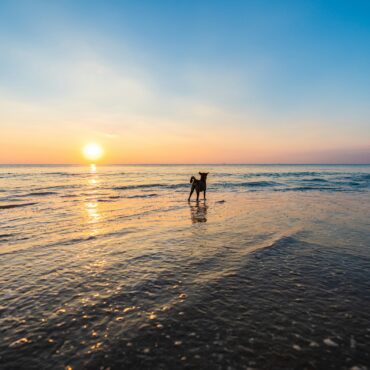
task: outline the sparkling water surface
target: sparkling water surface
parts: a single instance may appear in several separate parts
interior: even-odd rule
[[[370,369],[370,166],[276,165],[201,165],[172,166],[0,166],[0,369],[107,369],[171,369],[178,368],[211,369]],[[190,175],[209,170],[207,200],[187,202]]]

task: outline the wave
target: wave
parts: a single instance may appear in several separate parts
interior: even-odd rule
[[[321,172],[301,171],[297,171],[299,172],[266,172],[248,173],[243,175],[243,177],[248,177],[246,178],[253,177],[274,177],[278,178],[291,177],[300,177],[317,176],[321,176],[325,173]],[[338,174],[340,173],[335,173],[333,172],[329,174]],[[330,173],[326,173],[324,174],[328,174]]]
[[[0,239],[8,239],[10,237],[14,236],[14,234],[0,234]]]
[[[292,236],[282,236],[280,237],[269,245],[264,247],[263,249],[282,248],[292,244],[294,244],[298,242],[298,239],[297,239]]]
[[[125,197],[119,196],[109,196],[108,198],[98,199],[98,202],[113,202],[117,200],[118,199],[126,199],[145,198],[149,198],[158,196],[158,194],[156,193],[151,193],[149,194],[140,194],[128,196],[123,196]]]
[[[364,173],[366,174],[360,173],[359,174],[355,174],[354,177],[357,177],[364,180],[370,180],[370,174]]]
[[[288,179],[279,182],[266,180],[237,182],[227,181],[207,184],[209,189],[233,189],[244,188],[258,190],[273,188],[274,191],[295,191],[318,190],[344,191],[365,189],[370,187],[370,182],[352,178],[351,181],[340,181],[337,179],[334,181],[325,178],[316,177],[308,179]],[[152,189],[189,189],[189,184],[185,183],[173,184],[162,184],[158,183],[129,185],[123,186],[117,186],[110,189],[114,190],[129,190]]]
[[[245,187],[265,187],[276,186],[280,185],[279,183],[271,181],[253,181],[249,182],[244,182],[240,184],[240,186]]]
[[[43,173],[43,175],[50,175],[67,176],[77,176],[86,175],[86,173],[77,173],[61,172],[45,172],[47,173]]]
[[[152,194],[135,195],[125,197],[131,199],[136,198],[146,198],[155,197],[159,195],[155,193],[150,193]]]
[[[49,191],[47,192],[33,192],[26,194],[22,195],[23,197],[34,196],[45,196],[57,194],[57,192]]]
[[[328,183],[329,181],[325,179],[319,178],[312,178],[314,179],[309,179],[301,180],[306,182],[321,183]]]
[[[73,184],[68,184],[64,185],[53,185],[45,187],[37,188],[36,188],[33,190],[40,191],[41,191],[53,189],[68,189],[77,188],[81,187],[81,185]]]
[[[114,190],[124,190],[139,189],[143,188],[160,187],[164,185],[156,183],[155,183],[153,184],[141,184],[135,185],[119,186],[111,188]]]
[[[252,253],[252,256],[259,259],[265,256],[269,256],[274,255],[283,251],[288,248],[292,248],[299,247],[300,251],[304,247],[315,247],[316,245],[305,242],[300,240],[294,236],[291,235],[287,236],[280,236],[275,240],[271,242],[271,244],[261,246],[257,250]]]
[[[0,202],[17,202],[21,201],[20,196],[16,195],[5,195],[7,196],[0,197]]]
[[[114,187],[111,189],[116,190],[124,190],[143,189],[156,188],[171,189],[186,188],[190,186],[186,183],[178,184],[164,184],[155,183],[151,184],[140,184],[134,185],[120,186]]]
[[[269,187],[278,186],[282,184],[272,181],[251,181],[249,182],[225,182],[213,184],[213,186],[228,187]]]
[[[267,187],[278,186],[282,184],[272,181],[251,181],[249,182],[220,182],[208,185],[208,187]],[[185,183],[177,184],[162,184],[154,183],[152,184],[143,184],[123,186],[113,187],[112,190],[122,190],[145,189],[154,188],[167,189],[174,189],[189,188],[189,184]]]
[[[342,188],[338,187],[334,187],[314,186],[296,186],[298,187],[286,188],[280,190],[283,191],[339,191],[337,192],[344,191],[348,191],[349,189]]]
[[[249,179],[265,177],[265,178],[288,179],[302,179],[307,178],[307,180],[320,181],[322,180],[325,181],[325,178],[333,178],[334,176],[338,179],[351,179],[356,178],[356,180],[366,181],[370,180],[370,174],[366,173],[352,173],[350,174],[342,172],[331,172],[325,171],[321,172],[315,171],[298,171],[294,172],[257,172],[240,174],[236,173],[216,173],[212,174],[216,177],[227,177],[232,176],[236,178],[242,178]],[[315,178],[313,179],[309,177]],[[319,179],[321,180],[314,180]]]
[[[0,205],[0,210],[3,209],[10,209],[15,208],[28,206],[37,204],[36,202],[32,202],[32,203],[13,204],[4,205]]]
[[[22,174],[8,173],[1,173],[0,176],[0,178],[9,178],[19,176]]]
[[[55,244],[51,244],[54,245],[71,245],[79,243],[89,241],[98,239],[97,238],[97,236],[91,235],[90,236],[84,237],[79,237],[63,240]]]

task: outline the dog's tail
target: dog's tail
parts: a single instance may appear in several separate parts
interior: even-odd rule
[[[191,182],[192,184],[195,179],[195,177],[193,176],[191,176],[190,180],[190,184]]]

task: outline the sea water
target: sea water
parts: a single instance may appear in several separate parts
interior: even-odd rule
[[[185,368],[208,369],[352,369],[370,368],[370,166],[271,165],[55,166],[3,166],[0,173],[0,369],[123,368],[164,369]],[[187,201],[190,188],[189,178],[200,171],[209,172],[206,199]]]

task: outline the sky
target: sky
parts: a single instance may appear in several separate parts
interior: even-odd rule
[[[0,0],[0,163],[84,163],[81,149],[86,143],[96,142],[105,149],[101,163],[370,163],[370,2],[353,0],[268,1],[264,0],[224,1],[213,0],[143,1],[85,0],[34,1]]]

